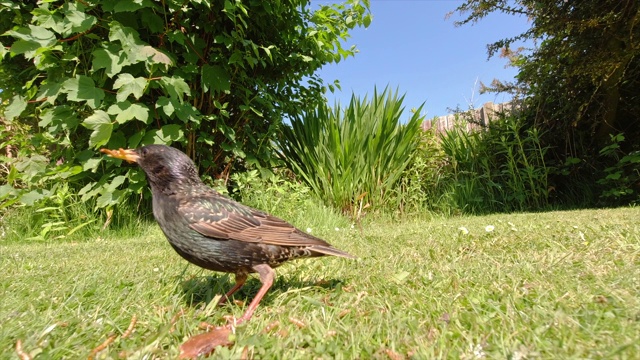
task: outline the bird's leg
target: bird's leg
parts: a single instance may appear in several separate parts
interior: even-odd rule
[[[224,304],[228,299],[244,285],[247,279],[247,274],[245,273],[239,273],[235,275],[235,279],[236,283],[223,297],[221,297],[217,304],[218,305]]]
[[[250,304],[248,308],[241,318],[235,321],[235,325],[242,323],[249,320],[254,312],[258,306],[261,300],[272,285],[275,277],[275,272],[269,265],[265,264],[261,264],[252,267],[259,274],[262,285],[260,289]]]

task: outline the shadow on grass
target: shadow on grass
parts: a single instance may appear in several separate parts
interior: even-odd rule
[[[209,276],[203,276],[193,277],[182,281],[180,288],[185,296],[184,298],[187,305],[191,307],[206,305],[216,298],[218,295],[223,296],[226,292],[232,288],[235,283],[234,275],[230,274],[216,274]],[[324,279],[320,278],[312,280],[303,280],[299,277],[283,275],[282,277],[276,277],[274,283],[261,302],[261,304],[270,304],[273,298],[290,290],[294,290],[306,288],[314,288],[326,290],[333,290],[343,281],[339,279]],[[235,299],[243,301],[248,304],[254,297],[262,285],[257,275],[251,275],[242,288],[231,297],[231,300]]]

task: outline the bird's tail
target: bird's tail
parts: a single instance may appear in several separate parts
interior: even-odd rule
[[[328,246],[317,245],[315,246],[311,246],[307,248],[310,250],[316,253],[325,255],[336,256],[351,259],[357,259],[357,257],[350,254],[341,250]]]

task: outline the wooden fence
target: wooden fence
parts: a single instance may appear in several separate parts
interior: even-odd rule
[[[466,127],[468,131],[479,129],[487,125],[492,119],[496,118],[498,113],[508,113],[512,111],[514,106],[514,102],[508,102],[499,104],[495,104],[492,102],[487,102],[480,108],[456,114],[451,114],[427,120],[422,123],[422,128],[424,131],[435,128],[436,133],[441,133],[454,127],[456,123]],[[467,120],[471,114],[473,121],[467,121]]]

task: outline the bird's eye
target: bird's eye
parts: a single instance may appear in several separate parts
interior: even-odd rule
[[[148,152],[148,149],[146,147],[142,147],[141,150],[141,154],[142,156],[146,156]]]

